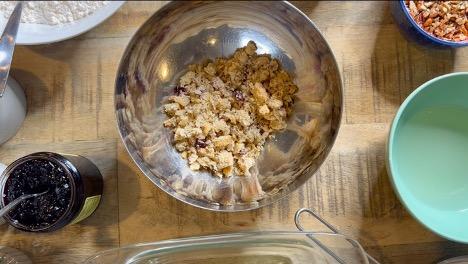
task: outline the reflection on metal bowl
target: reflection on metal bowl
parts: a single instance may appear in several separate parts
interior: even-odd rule
[[[170,195],[193,206],[216,211],[240,211],[258,208],[284,197],[299,187],[317,171],[331,149],[337,133],[342,111],[342,85],[338,67],[330,48],[317,28],[303,13],[287,2],[176,2],[166,5],[152,16],[137,32],[130,42],[121,61],[116,80],[116,112],[119,129],[126,148],[138,166],[151,181]],[[207,172],[196,172],[189,169],[187,163],[171,145],[171,132],[161,124],[166,118],[161,106],[189,64],[196,63],[222,56],[230,56],[236,49],[245,45],[252,39],[258,46],[258,53],[268,53],[279,60],[287,71],[292,73],[299,88],[293,112],[289,119],[287,128],[266,144],[263,152],[248,177],[234,176],[227,178],[218,178]]]

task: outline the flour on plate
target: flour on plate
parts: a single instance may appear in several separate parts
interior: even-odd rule
[[[89,15],[99,8],[100,8],[107,4],[110,1],[26,1],[23,7],[21,22],[25,23],[55,25],[69,23],[80,19]],[[0,1],[0,11],[6,19],[8,18],[12,12],[16,4],[16,1]]]

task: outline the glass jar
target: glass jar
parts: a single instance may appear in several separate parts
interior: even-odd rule
[[[0,192],[3,196],[0,200],[0,206],[5,206],[16,198],[24,194],[38,193],[47,191],[47,193],[37,197],[28,199],[22,202],[5,216],[5,220],[18,229],[33,232],[50,232],[61,228],[67,225],[76,223],[90,216],[97,208],[100,202],[103,188],[103,180],[99,169],[90,161],[82,156],[67,154],[60,154],[49,152],[41,152],[28,155],[15,161],[6,168],[0,179]]]

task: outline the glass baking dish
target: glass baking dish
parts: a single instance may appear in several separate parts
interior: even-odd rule
[[[305,263],[309,264],[316,263],[369,264],[378,263],[364,251],[358,242],[339,233],[330,225],[312,211],[307,209],[301,209],[296,214],[295,221],[298,228],[302,230],[299,218],[300,214],[306,212],[314,216],[333,232],[280,231],[267,231],[239,233],[187,238],[150,243],[133,245],[101,252],[85,261],[86,264],[195,264],[212,264],[216,263],[231,264],[294,264]]]
[[[280,264],[313,263],[337,263],[331,256],[327,254],[311,239],[306,235],[312,235],[337,253],[346,263],[368,263],[360,251],[346,243],[346,239],[339,235],[323,233],[269,231],[263,232],[240,233],[180,239],[144,244],[139,244],[103,252],[87,260],[86,264],[114,264],[118,263],[133,264],[180,264],[212,264],[216,263],[231,264]]]

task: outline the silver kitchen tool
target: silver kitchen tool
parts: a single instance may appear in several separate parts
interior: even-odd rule
[[[337,251],[330,247],[325,243],[324,243],[318,238],[313,234],[320,233],[327,233],[333,235],[343,236],[338,230],[315,212],[312,209],[302,208],[297,211],[294,217],[294,221],[297,228],[301,231],[307,232],[303,227],[301,223],[301,215],[305,213],[310,215],[319,221],[325,226],[329,229],[329,231],[311,232],[311,234],[306,234],[310,239],[314,241],[317,245],[340,264],[348,264],[349,262],[346,258],[348,254],[343,252],[337,253]],[[364,250],[358,241],[350,238],[344,237],[347,242],[354,247],[356,251],[359,252],[367,258],[369,264],[378,264],[380,263],[367,253]]]
[[[8,20],[1,37],[0,42],[0,97],[3,97],[3,95],[7,86],[7,82],[13,56],[15,46],[16,42],[16,37],[21,18],[21,16],[23,5],[22,1],[18,1],[13,11]]]
[[[342,110],[342,84],[338,66],[331,50],[321,33],[309,18],[288,2],[240,1],[186,2],[172,1],[160,9],[142,25],[131,40],[121,60],[116,82],[115,99],[117,121],[122,139],[130,155],[142,171],[153,183],[173,197],[188,204],[205,209],[230,212],[255,209],[271,203],[291,193],[312,177],[329,153],[338,132]],[[294,75],[294,80],[299,88],[293,112],[288,120],[288,126],[267,143],[255,166],[251,170],[252,176],[234,176],[226,178],[219,178],[206,171],[192,171],[171,143],[171,132],[162,125],[166,117],[161,108],[167,96],[171,95],[178,80],[190,64],[233,54],[236,49],[245,46],[251,39],[258,45],[258,53],[267,53],[279,60],[285,69]]]
[[[0,218],[2,217],[18,205],[23,201],[27,199],[34,198],[38,197],[45,194],[49,192],[49,190],[47,190],[39,193],[29,194],[25,194],[17,198],[4,207],[0,209]]]

